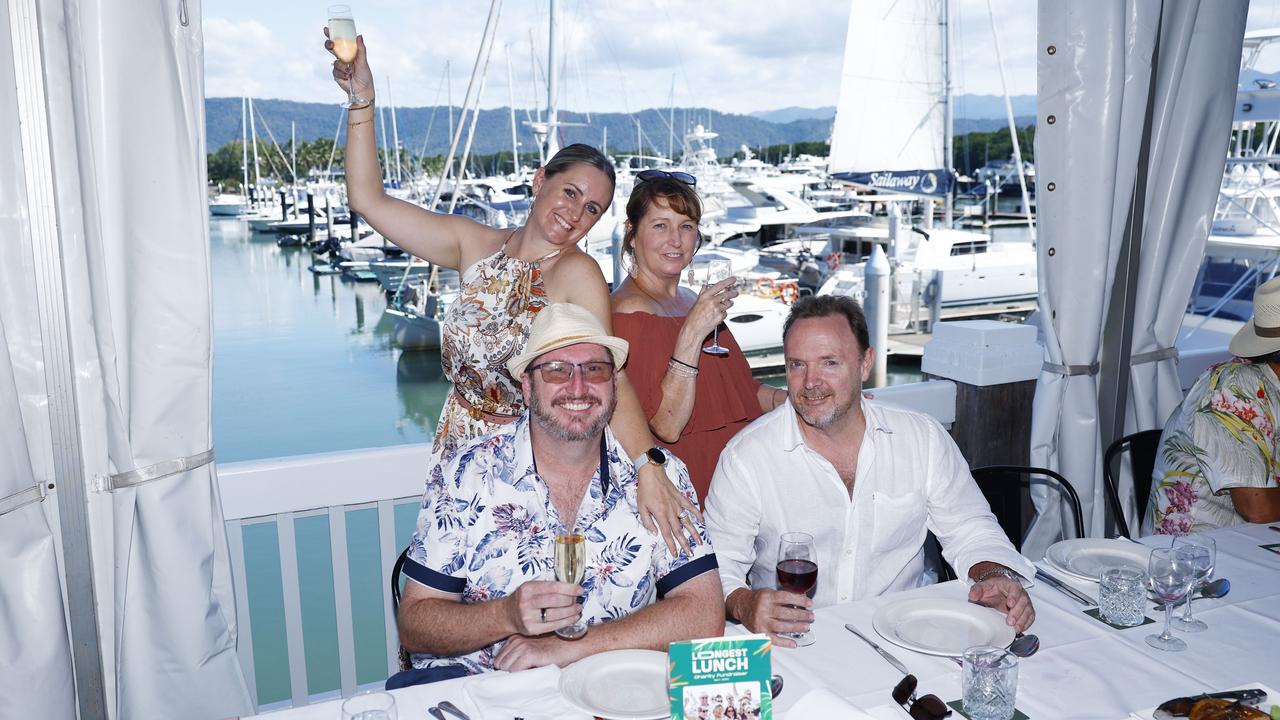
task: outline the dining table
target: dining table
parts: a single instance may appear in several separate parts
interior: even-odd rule
[[[1171,698],[1243,686],[1280,687],[1280,531],[1268,524],[1245,524],[1210,531],[1218,547],[1214,576],[1230,579],[1230,592],[1223,597],[1196,599],[1193,608],[1209,629],[1198,633],[1174,632],[1188,644],[1184,652],[1166,652],[1147,645],[1145,637],[1161,630],[1165,612],[1150,601],[1144,607],[1152,622],[1121,630],[1086,613],[1090,608],[1046,582],[1030,580],[1029,593],[1035,608],[1035,623],[1027,630],[1040,636],[1039,652],[1019,660],[1016,706],[1027,718],[1115,719],[1133,717]],[[955,658],[914,651],[877,632],[873,618],[896,604],[924,600],[967,600],[968,583],[952,581],[816,609],[812,632],[817,641],[806,647],[772,649],[772,672],[784,678],[784,688],[774,705],[774,716],[780,720],[808,717],[809,697],[835,697],[851,706],[848,716],[899,720],[910,716],[892,700],[891,691],[904,674],[844,626],[850,624],[900,661],[918,680],[918,694],[935,694],[948,704],[961,698],[961,669]],[[511,720],[515,715],[489,716],[471,698],[504,690],[553,694],[560,670],[553,667],[512,674],[493,673],[393,691],[401,720],[427,718],[427,709],[446,699],[475,719]],[[257,715],[270,720],[339,720],[340,699]],[[1098,583],[1071,577],[1040,558],[1035,564],[1094,600],[1098,595]],[[1152,535],[1123,543],[1140,543],[1149,548],[1170,545],[1170,536]],[[742,627],[729,623],[725,634],[744,634]]]

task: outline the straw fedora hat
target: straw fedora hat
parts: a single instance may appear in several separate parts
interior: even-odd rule
[[[1255,291],[1253,299],[1254,314],[1250,321],[1244,324],[1229,343],[1229,352],[1238,357],[1255,357],[1280,351],[1280,276],[1259,286]]]
[[[510,359],[506,366],[514,378],[519,378],[534,359],[548,352],[571,345],[582,343],[592,343],[606,347],[611,353],[616,367],[621,368],[625,362],[628,354],[629,344],[626,340],[607,334],[598,320],[586,309],[572,303],[558,303],[548,305],[538,312],[531,325],[531,329],[525,352]]]

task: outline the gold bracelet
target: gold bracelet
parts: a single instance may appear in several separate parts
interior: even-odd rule
[[[371,117],[364,120],[352,123],[348,123],[348,128],[352,128],[367,123],[371,123],[373,118]]]

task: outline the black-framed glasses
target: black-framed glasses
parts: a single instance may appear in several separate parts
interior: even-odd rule
[[[569,382],[576,372],[580,372],[584,380],[589,383],[601,383],[609,381],[614,376],[615,368],[612,363],[605,361],[592,361],[581,363],[572,363],[564,361],[550,361],[529,367],[529,371],[538,370],[543,381],[552,384],[563,384]]]
[[[941,699],[935,695],[930,694],[917,698],[915,694],[918,682],[914,675],[908,674],[893,688],[892,693],[893,700],[907,709],[909,715],[916,720],[936,720],[950,716],[952,712]]]
[[[642,182],[664,178],[670,178],[686,184],[690,186],[696,186],[697,182],[697,177],[691,174],[679,171],[667,171],[656,169],[646,169],[636,174],[637,179]]]

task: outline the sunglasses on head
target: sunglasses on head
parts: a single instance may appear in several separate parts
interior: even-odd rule
[[[615,368],[612,363],[604,361],[592,361],[581,363],[571,363],[563,361],[550,361],[529,367],[530,372],[538,370],[543,381],[550,384],[564,384],[571,380],[575,372],[580,372],[584,380],[589,383],[605,383],[613,377]]]
[[[940,698],[932,694],[917,698],[915,692],[918,680],[914,675],[908,674],[896,685],[892,691],[893,700],[898,704],[906,707],[910,716],[917,720],[937,720],[950,716],[952,712]]]
[[[642,182],[664,178],[670,178],[691,186],[696,186],[697,182],[696,176],[688,173],[677,171],[670,172],[656,169],[647,169],[636,174],[637,179]]]

